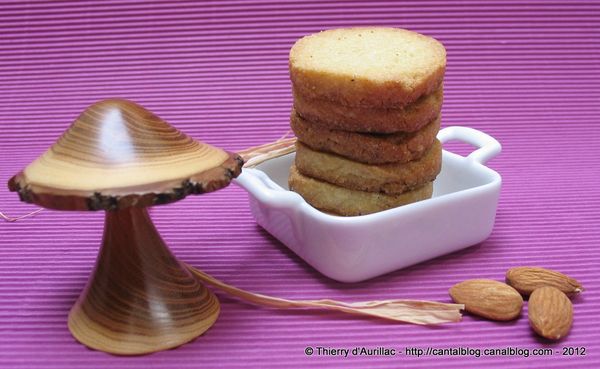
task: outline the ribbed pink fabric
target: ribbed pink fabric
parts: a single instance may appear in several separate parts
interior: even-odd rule
[[[71,338],[66,325],[67,312],[86,282],[96,256],[102,230],[103,214],[45,211],[26,221],[0,224],[0,368],[103,368],[324,367],[403,367],[600,368],[600,332],[598,324],[600,297],[600,185],[600,158],[596,150],[600,145],[600,4],[596,1],[505,1],[481,2],[461,1],[368,2],[272,1],[157,2],[112,0],[99,2],[3,1],[0,6],[0,179],[2,183],[45,150],[89,103],[108,97],[125,97],[142,104],[193,137],[234,151],[276,139],[287,131],[291,100],[287,64],[288,50],[297,38],[322,29],[358,25],[387,25],[412,29],[436,37],[446,45],[448,53],[443,125],[465,125],[485,131],[501,141],[504,153],[489,164],[503,175],[504,183],[493,236],[480,245],[363,283],[346,285],[322,277],[253,222],[244,191],[237,187],[155,208],[152,214],[166,241],[181,259],[241,288],[288,298],[309,299],[325,297],[351,301],[392,298],[411,298],[450,301],[446,290],[454,283],[472,277],[502,279],[506,268],[518,265],[539,265],[565,272],[580,280],[588,291],[574,301],[575,321],[570,336],[556,344],[540,340],[529,329],[525,310],[517,322],[495,323],[468,316],[459,324],[428,328],[349,317],[335,313],[278,311],[251,306],[221,294],[222,314],[216,325],[195,341],[178,349],[142,357],[122,358],[88,350]],[[385,347],[403,350],[408,347],[553,348],[556,354],[549,357],[492,357],[428,356],[362,357],[304,356],[305,346],[338,348]],[[14,216],[34,209],[1,186],[0,209]],[[562,356],[563,347],[586,347],[586,356]],[[469,152],[461,145],[448,145],[448,149]]]

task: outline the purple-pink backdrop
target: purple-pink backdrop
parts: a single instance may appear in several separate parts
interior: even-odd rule
[[[288,50],[298,37],[327,28],[362,25],[387,25],[412,29],[436,37],[445,44],[448,53],[443,126],[464,125],[483,130],[501,141],[504,153],[489,164],[503,175],[504,183],[493,236],[480,245],[363,283],[346,285],[322,277],[253,222],[244,191],[236,187],[153,209],[153,217],[172,250],[179,258],[239,287],[283,297],[305,299],[328,297],[350,301],[389,298],[412,298],[448,301],[447,288],[457,281],[477,277],[502,279],[506,268],[522,264],[540,265],[563,271],[582,281],[588,291],[574,301],[575,319],[570,336],[555,345],[536,338],[528,328],[526,308],[517,322],[495,323],[467,316],[462,323],[433,328],[396,324],[329,313],[278,311],[251,306],[219,293],[223,311],[216,325],[196,341],[174,350],[141,357],[123,358],[89,350],[74,341],[66,327],[67,313],[85,283],[96,256],[102,230],[103,214],[45,211],[26,221],[0,224],[0,367],[10,368],[124,367],[128,368],[289,367],[309,366],[463,368],[469,363],[481,367],[600,367],[599,291],[600,240],[599,213],[600,141],[600,4],[596,1],[462,2],[337,2],[295,1],[154,2],[113,0],[100,2],[3,1],[0,6],[0,182],[4,182],[44,151],[89,103],[108,97],[125,97],[141,103],[193,137],[232,150],[270,141],[287,132],[291,98],[287,67]],[[553,348],[557,353],[550,357],[330,357],[304,356],[305,346],[341,347],[392,347]],[[2,185],[0,189],[0,210],[17,216],[36,207],[22,203]],[[562,357],[562,347],[586,347],[586,357]],[[450,146],[464,153],[465,147]]]

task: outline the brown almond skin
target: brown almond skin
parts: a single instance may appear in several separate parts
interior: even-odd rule
[[[474,279],[464,281],[454,285],[449,291],[450,295],[454,301],[465,305],[465,310],[470,313],[476,315],[492,320],[501,321],[508,321],[517,318],[520,314],[522,308],[523,302],[522,296],[513,288],[501,282],[487,279]]]
[[[576,280],[566,275],[559,272],[539,267],[522,266],[509,269],[506,274],[506,283],[510,285],[518,291],[524,296],[529,296],[535,290],[544,286],[553,286],[569,296],[573,296],[583,291],[582,285]]]
[[[528,314],[530,326],[539,335],[545,338],[553,340],[559,340],[567,335],[571,327],[573,320],[573,307],[571,302],[567,296],[557,288],[550,286],[546,286],[535,290],[530,296],[528,304]]]

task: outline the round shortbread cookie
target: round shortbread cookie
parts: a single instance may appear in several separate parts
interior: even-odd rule
[[[371,164],[404,163],[420,158],[433,143],[440,127],[440,120],[439,116],[418,131],[409,133],[404,132],[392,134],[371,134],[329,129],[315,123],[306,120],[292,111],[291,120],[291,127],[300,141],[315,150],[333,153],[363,163]]]
[[[446,64],[446,51],[442,44],[433,38],[403,29],[380,27],[361,27],[355,28],[329,30],[306,36],[296,42],[291,49],[289,58],[290,76],[295,90],[307,98],[331,100],[343,105],[370,107],[400,107],[415,101],[421,96],[431,94],[442,82]]]
[[[369,214],[412,203],[430,198],[433,192],[433,184],[430,182],[417,189],[400,194],[392,195],[373,192],[367,192],[348,189],[341,187],[303,175],[293,166],[290,168],[289,185],[290,189],[298,193],[311,205],[320,210],[327,212],[345,216],[353,216]]]
[[[349,189],[361,191],[378,192],[389,194],[399,194],[419,187],[434,180],[441,170],[442,154],[442,147],[440,141],[436,140],[433,145],[422,158],[407,163],[397,164],[372,165],[360,163],[332,154],[316,151],[297,141],[296,147],[295,166],[301,174]]]
[[[357,132],[393,133],[402,131],[407,132],[412,132],[421,128],[440,114],[443,100],[443,89],[440,88],[431,94],[423,96],[413,103],[400,108],[369,108],[344,106],[329,100],[315,99],[307,99],[301,94],[294,91],[294,108],[299,115],[309,120],[329,128]]]

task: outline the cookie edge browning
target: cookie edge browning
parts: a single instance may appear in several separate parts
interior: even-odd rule
[[[333,153],[362,163],[371,164],[404,163],[418,159],[431,147],[439,130],[441,122],[441,116],[437,117],[418,131],[409,133],[405,132],[385,135],[360,133],[329,129],[301,117],[292,109],[291,120],[291,128],[301,142],[315,150]]]
[[[357,27],[328,30],[306,36],[296,41],[289,52],[289,65],[290,77],[294,89],[308,98],[329,100],[345,106],[364,107],[399,108],[416,101],[419,97],[433,93],[443,80],[446,67],[446,51],[442,43],[434,38],[400,28],[382,27]],[[310,38],[322,36],[327,33],[335,37],[335,33],[346,32],[366,32],[371,30],[392,30],[399,33],[409,33],[434,47],[439,60],[430,62],[434,65],[431,72],[426,76],[421,76],[422,80],[418,83],[408,86],[400,79],[391,79],[383,82],[375,81],[357,75],[353,76],[319,70],[305,69],[295,65],[305,51],[306,45]],[[421,67],[421,74],[427,68]]]
[[[417,189],[400,194],[390,195],[379,193],[352,190],[338,186],[306,176],[300,173],[294,165],[292,165],[288,181],[290,190],[300,194],[309,204],[318,209],[325,212],[343,216],[355,216],[364,215],[386,210],[431,198],[433,191],[433,183],[429,182]]]
[[[377,192],[388,194],[398,194],[415,189],[435,179],[441,170],[442,160],[442,145],[436,138],[431,148],[428,149],[423,157],[417,160],[399,164],[395,163],[379,165],[373,165],[356,162],[337,155],[313,150],[300,142],[297,142],[296,148],[295,166],[301,174],[342,187],[358,191]]]
[[[328,100],[306,98],[303,94],[293,90],[294,110],[302,117],[331,129],[336,129],[354,132],[379,133],[413,132],[419,130],[440,114],[443,102],[443,88],[439,87],[433,93],[421,97],[413,103],[401,108],[369,108],[344,106]]]

